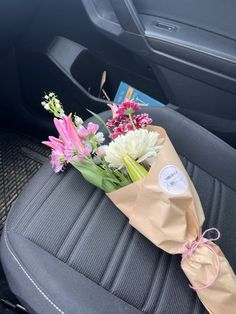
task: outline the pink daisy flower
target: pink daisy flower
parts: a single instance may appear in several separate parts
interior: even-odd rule
[[[141,109],[141,106],[138,104],[132,101],[125,101],[127,102],[123,102],[120,106],[116,112],[116,115],[121,116],[127,115],[126,116],[134,114],[136,111]]]

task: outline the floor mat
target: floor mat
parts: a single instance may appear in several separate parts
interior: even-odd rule
[[[11,206],[21,191],[24,186],[29,180],[38,170],[47,159],[50,153],[50,150],[39,143],[31,139],[21,135],[10,132],[0,130],[0,233],[2,231],[6,218]],[[17,302],[15,298],[10,291],[1,267],[0,265],[0,297],[16,304]],[[0,304],[0,313],[5,314],[16,313]]]
[[[1,232],[9,210],[11,206],[21,191],[23,187],[38,170],[46,159],[48,158],[50,151],[41,144],[29,138],[13,133],[4,131],[0,131],[0,232]]]

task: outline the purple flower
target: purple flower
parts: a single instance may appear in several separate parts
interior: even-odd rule
[[[77,133],[81,138],[85,138],[90,135],[95,135],[97,132],[99,128],[99,125],[91,122],[89,122],[87,128],[83,127],[85,126],[81,126],[77,129]]]
[[[83,127],[85,126],[80,126],[77,130],[78,135],[83,139],[83,143],[88,147],[91,147],[91,152],[95,148],[100,144],[104,142],[105,138],[104,139],[104,134],[101,132],[96,133],[99,129],[99,125],[91,122],[89,122],[87,128]]]

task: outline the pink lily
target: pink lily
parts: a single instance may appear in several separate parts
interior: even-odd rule
[[[42,142],[43,144],[48,146],[48,147],[52,148],[51,156],[51,160],[50,162],[52,166],[53,169],[56,173],[62,171],[66,164],[66,160],[64,152],[65,152],[65,149],[63,141],[59,139],[52,136],[49,136],[49,141],[44,141]]]
[[[68,144],[73,144],[73,146],[79,149],[83,149],[83,146],[82,141],[78,135],[77,133],[70,114],[69,116],[63,115],[61,119],[54,118],[54,123],[57,130],[59,134],[61,139],[64,143],[65,145]]]
[[[53,150],[52,151],[51,156],[51,160],[50,162],[54,171],[57,173],[58,172],[63,171],[63,170],[66,165],[65,157],[63,153],[62,155],[59,151]]]
[[[64,145],[63,141],[59,139],[52,136],[49,136],[49,141],[43,141],[42,143],[47,146],[53,149],[54,150],[55,150],[59,151],[63,153],[64,151]]]
[[[73,159],[77,157],[78,157],[79,160],[83,160],[85,156],[89,156],[89,151],[84,145],[82,141],[82,140],[77,133],[77,132],[72,120],[71,115],[67,116],[63,114],[62,119],[58,119],[54,118],[54,123],[57,130],[60,136],[60,139],[63,141],[65,149],[65,155],[68,162]]]

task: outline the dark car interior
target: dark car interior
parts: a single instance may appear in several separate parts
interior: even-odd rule
[[[99,189],[93,187],[71,168],[62,174],[54,174],[49,163],[50,150],[40,143],[50,134],[56,134],[51,117],[44,110],[40,103],[45,92],[53,91],[57,94],[67,112],[76,112],[84,120],[93,119],[87,109],[108,118],[107,104],[113,102],[121,80],[164,104],[166,106],[145,108],[156,124],[166,129],[199,194],[206,216],[205,227],[213,226],[219,228],[223,235],[218,242],[236,272],[235,225],[236,205],[236,2],[232,0],[190,0],[76,0],[59,1],[51,0],[1,0],[0,5],[0,211],[1,246],[0,293],[0,313],[93,313],[202,314],[207,312],[196,296],[195,292],[188,288],[188,281],[179,268],[180,256],[171,256],[156,247],[130,226],[127,220]],[[106,76],[104,87],[109,100],[101,94],[101,81],[105,70]]]

